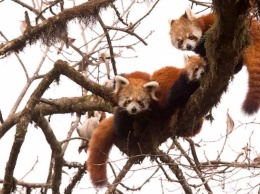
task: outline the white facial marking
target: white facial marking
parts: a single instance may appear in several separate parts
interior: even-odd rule
[[[198,28],[197,29],[194,25],[192,28],[193,35],[197,37],[198,39],[199,40],[202,36],[202,30]]]
[[[191,81],[193,77],[193,73],[194,73],[192,69],[188,69],[188,79]]]
[[[201,77],[204,72],[204,67],[200,67],[197,72],[196,74],[196,78],[197,80],[201,78]]]
[[[118,105],[130,114],[135,115],[133,114],[137,114],[146,110],[149,108],[149,103],[150,101],[146,99],[147,100],[137,99],[133,100],[130,96],[128,99],[124,98],[120,99]]]
[[[202,75],[205,71],[205,66],[201,66],[203,67],[196,67],[193,69],[188,69],[187,72],[188,79],[191,81],[198,80],[202,77]],[[196,70],[194,69],[199,68]]]
[[[183,50],[193,50],[195,47],[197,42],[194,40],[187,39],[183,42],[182,49]]]
[[[192,34],[195,38],[196,36],[196,39],[189,39],[190,33],[187,33],[186,36],[185,40],[183,41],[182,50],[193,50],[196,46],[197,42],[199,41],[202,36],[202,31],[199,29],[193,26],[192,29]]]

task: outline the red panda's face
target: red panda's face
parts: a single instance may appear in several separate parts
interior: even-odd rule
[[[171,20],[170,23],[170,32],[169,32],[171,40],[172,45],[178,49],[183,50],[193,50],[198,42],[202,36],[202,30],[199,28],[198,28],[194,19],[187,16],[187,14],[185,14],[176,20]]]
[[[204,73],[205,72],[206,64],[205,60],[201,57],[197,56],[190,56],[186,64],[185,70],[186,68],[188,78],[190,81],[194,81],[200,79]]]
[[[145,111],[149,109],[150,99],[148,98],[137,97],[131,96],[126,97],[124,96],[120,96],[119,99],[118,105],[130,114],[137,114],[141,112]]]
[[[158,100],[155,96],[155,91],[159,84],[158,83],[154,81],[148,82],[141,79],[127,79],[124,77],[120,76],[116,76],[115,81],[116,79],[116,87],[114,93],[116,96],[117,101],[118,105],[119,106],[130,114],[137,114],[144,111],[149,110],[149,107],[152,100]]]

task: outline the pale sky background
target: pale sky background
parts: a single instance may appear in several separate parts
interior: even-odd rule
[[[228,137],[228,141],[222,156],[222,160],[227,160],[235,157],[250,140],[252,152],[252,159],[256,157],[260,152],[260,129],[259,125],[250,125],[238,127],[241,123],[254,121],[260,123],[260,111],[256,114],[250,117],[246,117],[241,111],[241,105],[244,99],[247,88],[247,73],[244,67],[234,78],[230,85],[227,93],[223,95],[221,102],[212,112],[215,119],[212,124],[205,122],[201,133],[192,139],[196,142],[201,142],[198,151],[200,159],[205,161],[205,154],[209,160],[216,158],[222,146],[226,129],[226,114],[227,110],[238,128]],[[164,66],[171,65],[183,67],[183,53],[177,50],[171,45],[169,37],[169,25],[168,20],[172,18],[177,18],[184,13],[185,8],[191,4],[188,1],[178,0],[171,1],[161,0],[156,7],[147,18],[142,21],[141,26],[136,31],[140,36],[144,36],[152,30],[155,31],[147,41],[148,47],[141,44],[135,47],[136,53],[131,50],[124,52],[125,56],[138,55],[137,59],[116,59],[118,71],[118,73],[129,72],[137,70],[146,71],[150,73],[157,69]],[[14,175],[18,179],[28,172],[38,157],[38,163],[33,171],[23,180],[29,182],[44,182],[47,174],[50,154],[50,150],[40,129],[35,129],[32,124],[32,128],[28,132],[18,160]],[[26,82],[24,74],[19,73],[22,69],[14,55],[8,57],[0,60],[0,85],[1,89],[0,98],[0,108],[5,119],[22,89]],[[0,4],[0,18],[4,17],[9,18],[0,22],[0,29],[7,37],[10,40],[21,35],[19,21],[23,19],[24,15],[24,11],[13,2],[5,1]],[[46,92],[43,97],[57,98],[69,96],[77,96],[81,94],[80,87],[69,81],[63,80],[61,86],[56,86]],[[13,139],[15,128],[12,128],[0,141],[0,179],[3,179],[6,161],[8,160],[9,154]],[[39,44],[27,47],[20,56],[26,66],[31,65],[32,67],[30,73],[33,73],[42,56],[37,48]],[[52,122],[52,126],[59,140],[63,140],[66,136],[69,128],[72,116],[68,114],[66,119],[55,115],[51,118],[58,121]],[[72,141],[69,145],[65,159],[78,161],[83,163],[87,157],[85,153],[78,154],[77,149],[79,145],[79,141]],[[137,186],[145,180],[144,176],[149,176],[153,171],[144,169],[133,175],[129,172],[124,182],[131,182]],[[88,174],[85,174],[81,182],[78,186],[74,193],[96,193],[93,190],[88,178]],[[161,185],[156,177],[141,190],[134,193],[147,193],[151,191],[151,185],[153,185],[153,193],[161,193]],[[119,159],[121,155],[115,146],[110,155],[110,160],[115,161]],[[146,5],[142,5],[133,13],[128,16],[134,20]],[[135,165],[133,169],[140,169],[151,165],[148,161],[141,165]],[[79,33],[78,29],[71,28],[69,33],[73,36]],[[69,179],[68,175],[64,175],[62,181],[66,184],[61,187],[66,186]],[[117,162],[118,167],[125,162],[121,160]],[[186,142],[180,138],[180,142],[185,146]],[[33,91],[33,87],[38,83],[34,83],[30,90]],[[198,6],[193,10],[201,10]],[[172,185],[167,189],[174,189]],[[110,170],[108,175],[112,176]],[[256,181],[260,183],[259,177]],[[180,185],[174,183],[175,187]],[[22,108],[25,102],[19,107]],[[173,193],[183,193],[178,191]],[[105,11],[101,15],[106,14]],[[32,2],[28,0],[26,2]]]

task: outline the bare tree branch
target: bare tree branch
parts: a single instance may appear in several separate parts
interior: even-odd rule
[[[108,7],[113,0],[97,0],[95,1],[89,1],[78,6],[71,8],[67,9],[52,17],[33,27],[29,30],[23,35],[7,43],[0,48],[0,55],[4,55],[8,53],[13,51],[18,52],[22,50],[26,45],[26,41],[33,43],[39,39],[39,38],[43,39],[43,43],[50,44],[50,41],[55,42],[59,41],[59,37],[60,39],[63,34],[57,33],[57,27],[60,27],[60,31],[66,29],[68,21],[78,18],[82,19],[87,18],[88,21],[94,20],[101,9]]]
[[[123,168],[117,176],[113,182],[108,188],[106,192],[106,194],[110,194],[114,193],[117,186],[122,180],[130,169],[135,162],[136,164],[137,158],[135,157],[130,157],[127,161]]]
[[[166,154],[162,151],[158,149],[157,149],[154,154],[163,162],[168,165],[171,170],[175,175],[179,181],[182,187],[186,194],[192,194],[192,191],[183,174],[181,169],[179,167],[174,161],[174,160],[169,157],[170,156]]]
[[[98,20],[104,31],[104,33],[107,39],[107,41],[109,48],[111,61],[114,73],[114,75],[117,75],[117,71],[115,61],[113,48],[112,43],[110,38],[109,33],[106,26],[102,20],[100,16],[98,16]],[[110,77],[107,78],[110,79]]]

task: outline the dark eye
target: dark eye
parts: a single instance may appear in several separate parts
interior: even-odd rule
[[[127,104],[131,103],[131,100],[129,99],[127,100],[126,101]]]
[[[195,70],[194,71],[196,72],[200,69],[197,67],[193,69]]]
[[[142,103],[142,101],[141,100],[137,100],[137,102],[140,106]]]
[[[178,45],[182,45],[183,44],[183,40],[181,39],[177,39]]]
[[[195,36],[193,34],[189,34],[188,37],[188,39],[193,40],[195,39]]]

